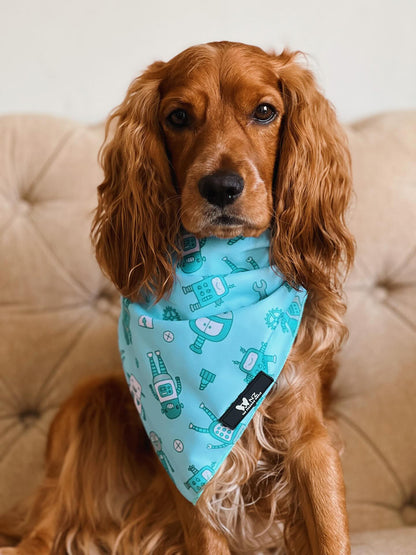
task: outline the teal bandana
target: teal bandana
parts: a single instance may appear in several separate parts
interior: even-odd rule
[[[192,503],[196,502],[206,484],[213,476],[232,449],[282,370],[297,333],[307,295],[303,288],[293,289],[269,262],[270,232],[265,232],[258,238],[242,237],[226,240],[213,237],[200,240],[189,234],[183,236],[183,258],[177,270],[177,278],[169,299],[156,303],[132,303],[124,297],[119,324],[119,345],[125,374],[136,406],[150,440],[162,464],[180,492]]]

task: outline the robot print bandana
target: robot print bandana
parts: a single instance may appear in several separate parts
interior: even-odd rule
[[[182,494],[192,503],[196,502],[206,484],[213,476],[234,446],[281,372],[297,333],[307,295],[303,288],[293,289],[269,262],[270,233],[266,231],[259,238],[239,237],[229,240],[212,237],[200,240],[189,234],[183,236],[183,257],[177,269],[177,278],[170,298],[156,303],[133,303],[123,297],[119,326],[119,344],[124,370],[134,402],[153,447],[163,466]]]

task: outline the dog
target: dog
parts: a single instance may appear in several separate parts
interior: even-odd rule
[[[279,553],[340,555],[350,553],[343,475],[339,455],[339,443],[330,412],[330,389],[337,369],[334,359],[346,336],[342,283],[354,257],[354,242],[344,220],[351,192],[351,164],[347,141],[334,110],[318,88],[314,76],[301,59],[303,53],[284,50],[279,54],[267,53],[257,47],[231,42],[216,42],[189,48],[166,63],[156,62],[131,83],[124,100],[109,117],[101,155],[104,179],[98,190],[98,204],[91,232],[98,262],[125,299],[169,298],[181,249],[178,239],[182,229],[196,238],[214,237],[232,240],[239,236],[256,237],[270,229],[270,260],[293,287],[305,287],[308,295],[296,340],[277,381],[215,476],[210,480],[195,506],[185,499],[169,479],[166,465],[155,453],[158,435],[152,445],[145,433],[123,376],[96,377],[79,386],[57,413],[49,433],[46,456],[46,476],[22,518],[15,517],[15,531],[8,534],[21,542],[0,552],[7,555],[80,554],[209,554],[252,553],[269,549]]]

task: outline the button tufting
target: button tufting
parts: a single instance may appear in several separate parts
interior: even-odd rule
[[[39,411],[36,409],[28,409],[23,411],[22,411],[18,414],[18,418],[25,428],[27,428],[31,426],[35,423],[35,421],[39,419],[41,415]]]
[[[388,291],[386,287],[384,286],[378,285],[374,287],[373,292],[374,297],[380,302],[384,302],[387,299],[388,295]]]
[[[105,293],[100,293],[96,299],[95,304],[95,308],[99,311],[105,313],[110,311],[112,306],[112,304],[111,300],[107,294]]]
[[[381,303],[385,301],[389,295],[391,288],[387,282],[381,281],[379,281],[375,283],[373,290],[373,296]]]
[[[30,212],[31,206],[29,202],[23,198],[21,198],[17,205],[16,210],[17,215],[25,216]]]
[[[402,510],[402,516],[403,520],[406,525],[412,526],[416,525],[416,507],[413,505],[408,504],[410,505],[405,505]]]

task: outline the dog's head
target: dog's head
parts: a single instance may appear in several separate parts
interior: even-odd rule
[[[298,52],[283,51],[280,55],[268,54],[256,47],[235,43],[219,42],[189,48],[167,63],[156,62],[142,75],[133,81],[122,104],[113,112],[107,124],[106,141],[101,152],[104,180],[98,189],[99,202],[93,227],[93,235],[98,261],[124,296],[135,299],[145,292],[150,292],[160,298],[169,292],[174,280],[174,260],[180,249],[179,238],[181,226],[198,237],[213,235],[225,238],[241,235],[257,236],[271,226],[272,232],[271,259],[290,282],[308,287],[336,287],[340,260],[350,263],[354,246],[343,219],[351,188],[350,160],[345,138],[332,107],[318,90],[312,73],[297,62]]]

